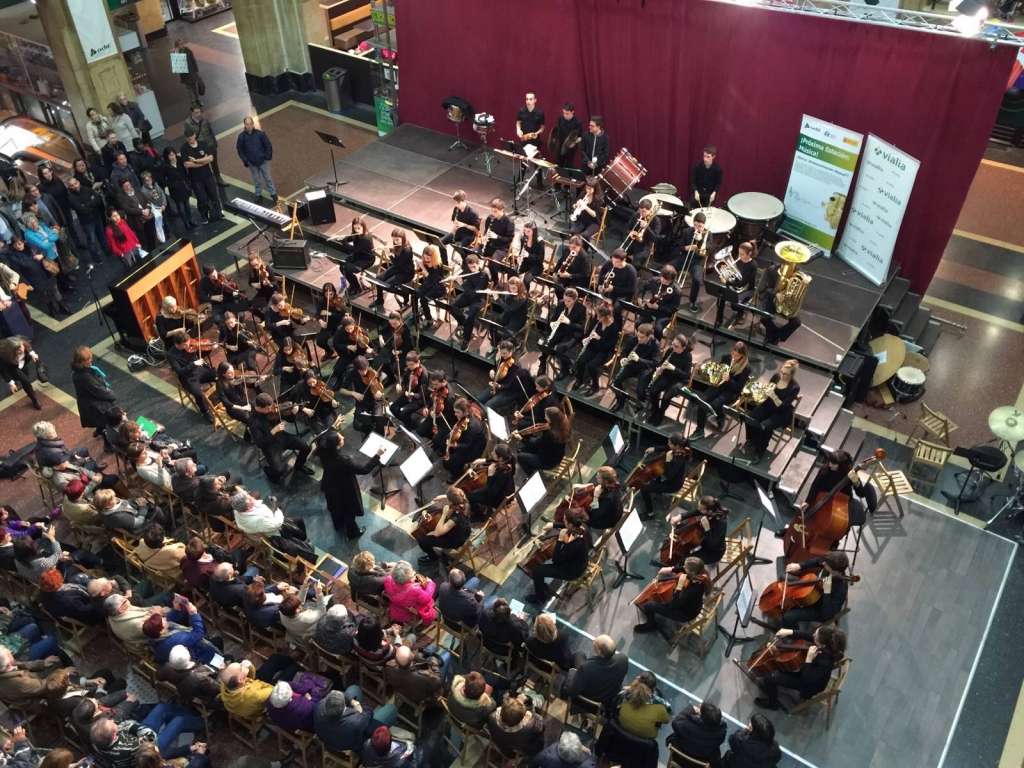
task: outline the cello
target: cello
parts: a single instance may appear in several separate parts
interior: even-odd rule
[[[807,657],[807,652],[813,643],[802,639],[790,638],[788,642],[782,643],[780,638],[774,638],[754,651],[746,663],[747,671],[753,676],[759,678],[776,671],[792,673],[798,672],[805,662]]]
[[[587,532],[583,526],[575,527],[566,520],[564,529],[549,529],[540,534],[534,541],[539,544],[525,562],[518,564],[520,568],[530,572],[553,556],[556,547],[561,535],[562,530],[566,531],[568,536],[582,536]]]
[[[552,520],[557,523],[564,521],[566,513],[571,509],[576,508],[588,512],[593,503],[595,496],[595,492],[597,485],[592,483],[578,487],[573,489],[571,493],[565,497],[556,509]]]
[[[666,604],[670,602],[680,577],[671,573],[670,575],[658,575],[645,587],[633,601],[639,609],[647,602]]]
[[[706,530],[702,522],[704,518],[708,518],[710,529],[710,521],[722,518],[728,519],[729,510],[720,507],[717,511],[706,511],[701,509],[698,501],[698,509],[702,514],[691,517],[671,527],[663,542],[660,554],[660,562],[667,567],[676,567],[695,549],[703,544]],[[672,511],[665,520],[671,523]]]
[[[666,472],[669,454],[673,449],[669,449],[644,456],[630,473],[625,482],[626,487],[637,490],[642,488],[652,481],[663,476]],[[676,456],[684,461],[691,456],[690,448],[684,448],[683,450],[676,452]]]
[[[787,563],[796,562],[822,556],[828,552],[834,543],[845,535],[849,527],[848,505],[850,500],[850,496],[839,491],[850,479],[845,475],[831,490],[819,494],[813,501],[809,509],[802,513],[799,520],[794,522],[785,529],[784,538],[784,550]],[[883,460],[887,454],[883,448],[876,448],[873,454],[854,467],[853,471],[861,470],[873,462]]]
[[[758,608],[766,618],[779,618],[787,611],[794,608],[814,605],[821,599],[824,593],[823,585],[826,577],[821,576],[820,572],[810,571],[799,576],[796,580],[782,579],[769,584],[763,591],[759,599]],[[857,575],[831,574],[831,578],[857,583],[861,578]]]

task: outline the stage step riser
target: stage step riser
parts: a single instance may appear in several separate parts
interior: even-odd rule
[[[890,321],[891,325],[895,326],[896,332],[901,333],[913,317],[920,305],[922,297],[918,294],[908,293],[904,297],[892,315]]]
[[[929,356],[935,344],[942,332],[942,325],[934,320],[930,320],[917,341],[917,344],[922,347],[922,355]]]
[[[905,295],[909,292],[910,286],[910,281],[901,277],[895,277],[889,285],[879,301],[878,307],[886,310],[891,314],[900,303]]]
[[[901,331],[901,338],[919,345],[919,338],[926,328],[931,318],[931,310],[919,305],[910,322]]]
[[[844,408],[839,415],[823,441],[822,448],[827,452],[833,452],[837,450],[841,447],[852,427],[854,416],[853,412]]]
[[[862,430],[857,428],[852,428],[843,442],[841,448],[856,459],[866,437],[866,433]]]
[[[802,449],[794,455],[779,482],[778,487],[789,499],[795,503],[798,494],[814,469],[818,452]]]
[[[833,391],[829,391],[813,414],[807,429],[808,435],[817,445],[828,432],[838,417],[843,405],[844,397],[840,394]]]

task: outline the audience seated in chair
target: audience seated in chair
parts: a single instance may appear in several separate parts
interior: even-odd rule
[[[89,626],[97,627],[104,624],[104,616],[95,610],[86,587],[89,577],[84,574],[77,574],[66,582],[60,571],[52,568],[42,574],[39,581],[40,603],[49,614],[59,621],[63,619],[73,619]]]
[[[490,697],[491,689],[480,672],[472,671],[465,676],[456,675],[452,681],[450,692],[448,698],[448,709],[452,716],[460,722],[471,727],[480,727],[486,722],[489,716],[496,708],[498,704]]]
[[[621,688],[628,668],[628,659],[624,654],[616,652],[616,642],[607,635],[601,635],[595,638],[593,645],[594,655],[586,658],[568,673],[563,688],[563,696],[581,696],[606,705],[610,705]]]
[[[396,650],[395,644],[400,640],[400,634],[385,632],[376,616],[371,615],[365,617],[360,624],[355,635],[355,641],[354,650],[361,662],[372,667],[381,667],[393,658]]]
[[[423,743],[398,740],[393,738],[392,729],[383,725],[376,729],[363,745],[360,755],[363,768],[426,768],[429,761],[430,747]],[[420,740],[428,743],[432,740],[427,738]]]
[[[171,650],[176,646],[185,646],[193,659],[202,663],[208,663],[223,651],[223,642],[218,638],[207,638],[204,620],[194,604],[189,601],[185,606],[176,600],[175,609],[165,616],[159,612],[152,613],[143,624],[143,632],[148,639],[154,657],[159,664],[168,661]],[[184,627],[181,623],[188,620],[188,628]]]
[[[460,569],[454,568],[449,571],[447,581],[440,586],[437,600],[438,608],[446,621],[456,627],[460,623],[471,628],[476,626],[483,608],[483,592],[476,589],[477,579],[473,585],[468,586],[465,574]]]
[[[656,738],[661,725],[669,723],[672,717],[671,708],[666,700],[658,691],[654,674],[649,671],[644,671],[625,689],[617,696],[609,711],[616,714],[619,724],[628,732],[640,738]]]
[[[104,612],[107,617],[110,629],[128,648],[132,652],[138,654],[145,653],[149,646],[149,639],[143,631],[144,624],[153,613],[162,614],[169,609],[158,607],[146,607],[133,605],[128,598],[120,594],[113,594],[104,599]]]
[[[727,728],[722,719],[721,711],[717,705],[708,700],[703,700],[699,706],[686,706],[674,718],[671,725],[672,733],[666,738],[666,744],[675,747],[689,757],[706,762],[713,768],[720,768],[722,761],[721,749],[727,734]]]
[[[228,712],[239,717],[248,718],[257,717],[265,713],[265,705],[273,690],[274,684],[279,680],[291,681],[299,668],[294,660],[283,654],[274,654],[257,670],[249,659],[229,664],[221,671],[221,701]]]
[[[154,523],[145,529],[142,539],[135,549],[135,554],[146,569],[156,572],[177,582],[182,582],[182,574],[180,568],[180,562],[186,558],[185,545],[166,536],[162,525]]]
[[[329,749],[335,752],[353,751],[358,752],[363,744],[377,728],[383,725],[393,725],[397,720],[398,712],[394,705],[385,705],[374,711],[361,703],[361,692],[357,686],[351,686],[344,691],[332,691],[319,702],[314,713],[315,731],[321,742]]]
[[[295,588],[283,582],[266,586],[262,576],[258,576],[246,587],[242,607],[243,613],[250,624],[259,629],[267,629],[280,626],[280,605],[286,596],[297,592]]]
[[[441,656],[416,652],[405,646],[400,646],[396,649],[394,657],[385,667],[385,677],[388,684],[395,692],[416,703],[432,702],[446,690],[444,663]]]
[[[315,732],[314,712],[323,697],[324,687],[315,676],[307,675],[291,683],[281,680],[276,683],[267,703],[267,712],[269,720],[283,730],[293,734],[298,731]]]
[[[338,603],[328,608],[325,614],[319,618],[314,628],[313,639],[320,648],[329,653],[339,656],[347,656],[352,654],[354,646],[357,627],[356,621],[343,604]]]
[[[550,615],[545,613],[539,613],[534,621],[533,633],[526,641],[526,646],[530,655],[538,659],[552,663],[564,672],[574,668],[586,660],[585,654],[577,652],[575,655],[570,648],[570,636],[558,632],[556,623]]]
[[[748,727],[735,732],[729,736],[729,748],[724,755],[723,762],[724,768],[774,768],[782,758],[782,753],[778,743],[775,739],[775,730],[773,724],[762,715],[756,713],[750,716]]]
[[[325,593],[323,584],[317,580],[307,579],[298,595],[288,595],[282,601],[279,608],[280,621],[285,629],[288,640],[300,646],[313,637],[319,620],[324,616],[331,597]],[[307,597],[311,592],[314,599],[314,607],[308,607],[306,603]]]
[[[242,609],[247,588],[259,574],[254,568],[239,576],[231,563],[223,562],[214,567],[213,577],[209,583],[209,591],[211,599],[220,607],[228,609]]]
[[[98,524],[110,530],[121,529],[134,534],[141,534],[147,526],[154,523],[164,526],[170,526],[170,516],[168,512],[140,497],[133,500],[121,499],[111,489],[97,489],[93,495],[93,504],[98,514]]]
[[[348,573],[349,585],[355,599],[356,595],[377,596],[384,594],[384,585],[392,566],[386,563],[377,563],[372,553],[365,551],[361,551],[352,559],[352,566]]]
[[[506,753],[517,753],[532,757],[544,748],[544,717],[533,712],[529,706],[530,699],[523,695],[517,696],[506,695],[501,706],[489,715],[487,722],[487,731],[492,742]]]
[[[594,757],[583,747],[577,734],[568,730],[564,730],[557,741],[549,745],[529,761],[529,768],[598,768]]]
[[[384,590],[390,601],[389,615],[392,620],[401,624],[410,623],[418,619],[423,625],[430,625],[436,617],[436,611],[433,600],[436,586],[433,582],[417,574],[407,561],[399,561],[385,579]]]
[[[45,699],[48,708],[63,718],[71,718],[82,699],[95,699],[101,707],[115,711],[118,717],[122,719],[130,717],[135,707],[136,697],[126,691],[127,682],[123,679],[117,679],[112,671],[105,669],[99,670],[86,680],[84,685],[74,682],[66,669],[55,669],[45,679]],[[107,693],[100,694],[101,689]]]
[[[220,694],[219,670],[207,664],[193,660],[190,649],[183,645],[176,645],[171,649],[168,660],[157,669],[157,679],[171,684],[177,689],[179,698],[185,701],[200,700],[210,705],[216,704]]]

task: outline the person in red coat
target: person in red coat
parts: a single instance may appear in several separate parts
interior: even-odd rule
[[[136,235],[124,220],[117,209],[110,207],[107,211],[108,224],[106,228],[107,239],[111,252],[121,259],[125,273],[133,268],[140,257],[140,244]]]

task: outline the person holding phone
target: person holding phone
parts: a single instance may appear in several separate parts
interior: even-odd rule
[[[172,648],[179,645],[187,647],[193,660],[207,665],[223,652],[223,641],[218,638],[207,638],[205,624],[195,605],[181,595],[176,594],[173,603],[173,610],[165,616],[161,613],[153,613],[143,624],[143,633],[149,640],[150,647],[158,664],[168,662]],[[181,624],[188,621],[188,630]]]

